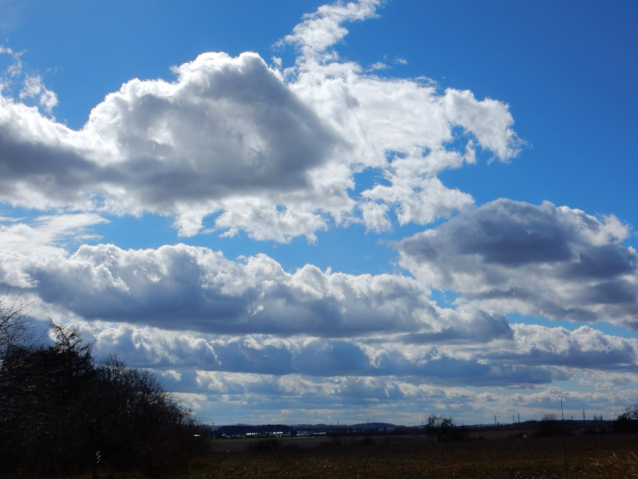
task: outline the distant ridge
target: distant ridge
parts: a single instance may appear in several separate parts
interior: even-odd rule
[[[369,423],[362,423],[349,425],[348,427],[356,429],[372,429],[372,428],[376,429],[380,428],[397,427],[405,427],[403,426],[396,426],[395,424],[387,423],[376,422],[373,422]]]

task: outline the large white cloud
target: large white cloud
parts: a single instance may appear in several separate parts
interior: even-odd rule
[[[83,128],[76,132],[20,102],[37,95],[40,107],[49,112],[57,100],[38,77],[27,78],[17,98],[0,96],[0,202],[40,209],[61,208],[137,215],[145,212],[173,216],[181,235],[190,236],[201,231],[203,218],[216,213],[213,228],[232,236],[242,230],[254,238],[285,242],[301,234],[314,241],[314,233],[335,224],[365,223],[368,228],[379,231],[392,227],[388,213],[394,209],[400,223],[428,223],[473,202],[471,195],[447,188],[435,177],[439,171],[475,161],[475,147],[490,151],[503,161],[516,155],[519,147],[507,105],[491,99],[477,101],[471,92],[449,89],[441,94],[434,85],[420,80],[382,79],[362,71],[358,65],[341,61],[331,47],[347,33],[343,23],[374,17],[378,1],[323,6],[303,21],[282,43],[300,47],[296,65],[284,71],[269,67],[256,53],[245,53],[233,59],[224,53],[204,53],[193,61],[174,68],[176,81],[132,79],[94,108]],[[355,197],[356,174],[370,168],[379,170],[389,184],[376,186]]]
[[[496,338],[511,337],[512,332],[505,318],[463,307],[457,311],[439,308],[429,297],[429,291],[412,278],[398,275],[353,275],[323,271],[312,265],[306,265],[292,273],[284,271],[280,264],[263,254],[236,261],[226,259],[223,254],[206,248],[180,245],[141,250],[124,250],[113,245],[82,245],[74,254],[69,254],[60,246],[85,238],[87,226],[103,222],[100,216],[82,214],[37,218],[31,226],[18,221],[0,229],[0,283],[36,296],[63,312],[85,319],[138,323],[176,330],[190,330],[220,334],[274,334],[286,336],[297,334],[325,337],[341,337],[398,333],[412,334],[412,341],[449,341],[484,342]]]
[[[424,284],[443,290],[449,289],[463,294],[461,300],[501,314],[512,312],[589,322],[604,321],[624,326],[630,329],[638,329],[638,281],[637,266],[638,256],[633,248],[623,246],[622,241],[630,235],[630,229],[613,216],[598,219],[578,210],[545,203],[539,206],[502,199],[476,208],[468,209],[436,229],[428,230],[401,241],[398,245],[402,265],[407,268]]]
[[[320,270],[310,264],[291,273],[263,254],[232,262],[210,249],[185,245],[164,246],[157,249],[123,250],[113,245],[82,246],[71,255],[62,246],[69,247],[90,233],[87,228],[105,220],[93,214],[65,215],[34,219],[31,225],[13,220],[0,229],[0,282],[39,300],[32,313],[38,317],[75,318],[95,341],[96,351],[103,355],[117,351],[133,363],[151,368],[261,374],[417,378],[448,387],[472,384],[479,387],[550,383],[553,380],[574,376],[570,370],[636,372],[638,341],[612,337],[585,326],[573,332],[540,326],[511,325],[491,302],[481,303],[477,298],[453,309],[438,307],[429,297],[429,290],[417,279],[395,275],[351,275]],[[442,257],[452,262],[461,249],[478,261],[501,266],[563,260],[567,264],[555,271],[544,266],[545,281],[552,281],[551,273],[564,282],[566,274],[585,275],[578,284],[627,272],[613,261],[611,270],[582,266],[602,248],[606,258],[613,252],[631,261],[632,253],[618,244],[627,233],[626,227],[609,218],[605,224],[582,213],[546,204],[540,207],[501,201],[463,213],[443,227],[405,240],[400,246],[403,258],[418,262],[417,252],[427,257]],[[432,254],[432,243],[423,243],[423,237],[440,239],[450,249],[439,256]],[[506,233],[481,236],[481,228],[472,222],[489,219],[491,226]],[[511,214],[531,209],[512,225]],[[506,237],[509,250],[491,244]],[[517,249],[515,239],[521,230],[524,247]],[[481,310],[471,303],[475,301],[491,307]],[[467,241],[457,232],[460,224],[467,235]],[[458,274],[458,268],[444,268],[450,275]],[[485,277],[475,282],[489,286],[491,283]],[[450,286],[427,278],[437,287]],[[487,260],[476,254],[495,255]],[[426,272],[437,272],[429,263]]]

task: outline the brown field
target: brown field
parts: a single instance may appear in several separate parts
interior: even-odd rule
[[[422,436],[374,436],[375,445],[361,445],[362,438],[342,437],[339,441],[308,439],[281,441],[282,449],[267,451],[244,450],[232,452],[226,444],[218,445],[210,457],[191,467],[189,472],[175,477],[192,478],[262,477],[283,478],[536,478],[565,478],[565,451],[563,438],[492,439],[442,443],[431,442]],[[638,459],[632,454],[638,451],[638,435],[600,435],[596,436],[574,436],[565,438],[567,453],[567,478],[638,478]],[[250,446],[243,442],[242,449]]]
[[[365,437],[316,438],[282,439],[278,450],[255,450],[255,443],[241,441],[214,445],[211,453],[180,473],[156,470],[157,476],[169,479],[258,478],[396,478],[541,479],[560,478],[578,479],[601,478],[638,478],[638,435],[609,435],[516,439],[499,437],[498,430],[484,439],[459,442],[436,443],[423,436],[372,436],[373,444],[363,444]],[[138,473],[122,474],[101,469],[97,471],[99,479],[142,479],[147,477]],[[565,444],[567,452],[567,472],[565,466]],[[86,474],[81,478],[88,479],[92,475]]]

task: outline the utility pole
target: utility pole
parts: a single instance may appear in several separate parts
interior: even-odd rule
[[[586,426],[586,420],[585,411],[583,408],[583,427],[585,430]]]
[[[568,475],[567,454],[566,445],[565,434],[564,417],[563,406],[563,402],[562,395],[560,395],[561,404],[561,408],[562,430],[563,439],[564,447],[565,469],[565,479],[567,479]]]
[[[518,413],[518,422],[520,425],[520,413]]]

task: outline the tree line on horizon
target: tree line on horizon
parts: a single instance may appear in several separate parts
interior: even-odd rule
[[[128,367],[114,355],[99,363],[92,355],[92,345],[84,343],[79,332],[50,322],[55,338],[52,344],[34,338],[34,330],[22,304],[16,299],[9,305],[6,296],[0,300],[0,475],[11,477],[19,475],[62,475],[90,473],[96,478],[99,469],[119,471],[139,471],[153,476],[157,471],[180,467],[193,457],[206,451],[207,443],[203,428],[191,411],[183,408],[149,371]]]

